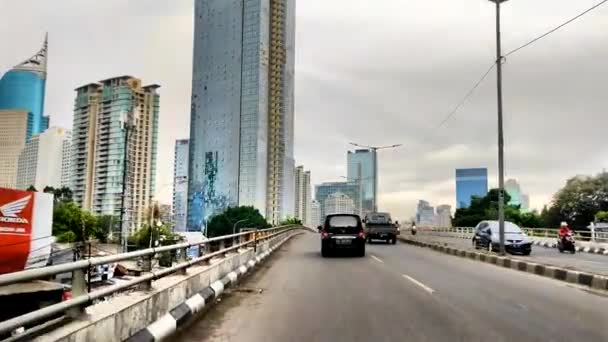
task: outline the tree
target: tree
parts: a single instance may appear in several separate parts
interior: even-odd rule
[[[595,217],[595,221],[598,222],[608,222],[608,211],[600,211],[596,213]]]
[[[37,189],[33,186],[35,185],[30,185],[26,190],[26,191],[37,192]]]
[[[146,224],[144,225],[128,238],[128,244],[134,246],[138,249],[142,249],[149,248],[150,241],[158,241],[158,245],[164,246],[174,244],[183,241],[183,237],[178,234],[173,233],[169,227],[165,225],[157,226],[153,224],[152,226]],[[156,246],[154,242],[152,246]]]
[[[51,186],[46,186],[43,190],[44,193],[48,193],[53,194],[55,203],[60,202],[64,203],[73,201],[73,193],[70,188],[67,187],[55,188]]]
[[[577,176],[569,179],[564,187],[555,194],[550,211],[552,220],[559,216],[561,220],[568,222],[572,227],[579,228],[585,227],[595,219],[595,214],[601,211],[608,211],[608,173],[603,172],[595,176]]]
[[[270,226],[258,210],[251,206],[241,206],[239,207],[233,207],[229,208],[223,213],[213,216],[207,225],[207,233],[208,237],[213,237],[232,234],[233,226],[235,223],[241,220],[247,220],[238,227],[256,228],[260,229],[269,227]]]
[[[300,219],[293,217],[287,217],[285,220],[281,221],[280,225],[302,225],[302,221]]]
[[[53,235],[57,237],[59,242],[80,242],[85,241],[92,237],[105,239],[107,236],[104,237],[102,233],[98,231],[98,226],[97,217],[94,216],[87,211],[80,208],[76,203],[71,202],[69,203],[60,203],[54,206],[53,217],[53,228],[52,226]]]
[[[97,217],[97,226],[94,234],[95,238],[101,242],[106,243],[111,232],[116,229],[120,228],[120,222],[118,217],[111,215],[101,215]]]

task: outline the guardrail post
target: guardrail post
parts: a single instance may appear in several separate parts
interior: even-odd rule
[[[144,273],[153,271],[152,270],[152,261],[153,255],[149,255],[151,256],[145,256],[143,257],[142,270]],[[150,290],[152,287],[152,282],[153,281],[149,280],[144,282],[140,285],[140,289],[146,291]]]
[[[219,243],[219,251],[223,250],[224,248],[225,250],[225,240],[220,240]],[[225,253],[221,253],[222,257],[225,257],[226,256]]]
[[[257,241],[258,229],[256,228],[254,232],[254,255],[257,251]]]
[[[79,296],[85,295],[87,292],[87,286],[85,276],[85,271],[82,269],[77,269],[72,272],[72,298],[75,298]],[[76,319],[80,317],[80,316],[84,314],[84,307],[75,307],[70,309],[69,309],[67,313],[70,318]]]
[[[187,260],[187,248],[180,248],[179,251],[178,264],[185,263]],[[179,274],[185,275],[186,273],[187,275],[187,268],[184,268],[180,270]]]

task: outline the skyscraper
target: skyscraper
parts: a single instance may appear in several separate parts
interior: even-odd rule
[[[259,209],[270,222],[277,223],[283,218],[294,214],[294,159],[293,154],[294,126],[295,0],[196,0],[191,119],[188,212],[188,230],[199,230],[211,216],[230,206],[249,205]]]
[[[449,205],[439,205],[436,209],[436,226],[439,227],[444,228],[448,228],[452,227],[451,218],[451,206]]]
[[[355,214],[355,204],[352,198],[345,194],[338,192],[330,194],[324,202],[324,211],[325,215],[340,214]]]
[[[51,127],[42,133],[33,135],[20,154],[18,163],[16,187],[19,189],[26,189],[32,185],[41,192],[47,186],[58,188],[65,186],[69,186],[69,161],[71,146],[71,132],[65,129],[56,127]]]
[[[520,206],[521,206],[522,202],[522,194],[520,184],[514,179],[509,179],[505,182],[504,186],[506,193],[510,196],[510,200],[508,203],[509,205]]]
[[[424,200],[420,200],[417,207],[416,217],[416,221],[418,225],[423,226],[434,226],[435,222],[435,212],[434,207],[431,206],[430,203]]]
[[[483,197],[488,193],[488,187],[487,168],[473,168],[469,169],[456,169],[456,202],[457,208],[466,208],[470,206],[471,198],[473,196]]]
[[[311,192],[310,175],[310,171],[304,171],[304,166],[297,166],[295,174],[295,215],[294,217],[301,220],[303,224],[308,223],[310,218],[310,207],[312,199]]]
[[[157,92],[158,85],[142,86],[141,80],[128,76],[121,76],[82,86],[76,89],[77,94],[75,101],[72,150],[72,189],[75,202],[95,214],[113,215],[119,218],[124,207],[124,216],[122,225],[124,235],[141,226],[146,211],[150,208],[155,190],[156,163],[160,96]]]
[[[49,118],[43,116],[44,108],[46,78],[47,74],[47,63],[48,41],[46,37],[43,46],[35,55],[16,66],[4,74],[0,80],[0,110],[4,109],[11,110],[25,110],[28,114],[27,123],[26,140],[30,139],[32,135],[41,133],[47,129],[49,124]]]
[[[187,214],[188,184],[188,171],[189,139],[184,139],[182,140],[177,140],[175,145],[174,160],[173,194],[172,206],[173,214],[173,229],[177,232],[186,232]]]
[[[315,198],[317,202],[319,202],[321,214],[320,217],[322,222],[327,214],[325,212],[325,202],[329,196],[336,193],[340,193],[346,195],[354,201],[355,213],[359,213],[359,185],[355,182],[327,182],[315,186]]]
[[[347,163],[348,167],[347,174],[348,180],[352,182],[361,182],[362,200],[363,215],[364,214],[374,211],[374,206],[377,205],[377,176],[374,162],[377,156],[377,152],[373,150],[363,149],[358,149],[353,152],[348,151],[347,156]]]
[[[322,222],[321,207],[319,202],[315,200],[314,199],[311,203],[311,214],[310,221],[307,225],[312,228],[316,228],[317,226],[322,224]]]
[[[16,184],[17,169],[19,156],[26,143],[26,134],[27,130],[29,113],[25,110],[0,110],[0,187],[15,188]]]

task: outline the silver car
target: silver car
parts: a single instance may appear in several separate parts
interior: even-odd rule
[[[473,237],[473,245],[476,249],[483,248],[489,251],[497,250],[500,248],[499,225],[499,221],[481,221],[476,227],[474,236]],[[531,251],[532,242],[519,226],[511,222],[505,221],[505,249],[508,253],[517,254],[530,255]]]

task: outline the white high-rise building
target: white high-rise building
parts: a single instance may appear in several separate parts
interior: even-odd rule
[[[129,76],[121,76],[82,86],[76,89],[74,116],[71,164],[72,173],[71,186],[75,202],[85,209],[95,214],[123,217],[120,228],[123,235],[127,235],[141,226],[151,205],[155,191],[156,163],[160,96],[156,90],[161,86],[153,85],[144,86],[139,79]]]
[[[12,188],[16,187],[18,161],[20,155],[26,144],[28,125],[28,112],[25,110],[0,110],[0,187]]]
[[[304,225],[310,222],[310,208],[312,199],[311,190],[311,176],[310,171],[304,171],[304,166],[297,166],[295,174],[295,218],[300,219]]]
[[[434,207],[431,206],[430,203],[424,200],[420,200],[418,204],[417,209],[416,217],[417,225],[422,226],[434,226],[435,222],[435,212]]]
[[[295,194],[294,169],[294,86],[295,60],[295,0],[251,0],[245,1],[195,0],[195,20],[190,146],[190,162],[188,208],[188,230],[200,230],[212,216],[231,206],[244,205],[255,206],[271,223],[279,223],[283,218],[294,215]]]
[[[189,139],[176,140],[174,156],[173,197],[172,203],[173,217],[173,229],[177,232],[186,232],[187,214],[188,184],[188,171]]]
[[[340,214],[355,214],[356,207],[354,202],[352,198],[347,195],[343,193],[338,192],[329,195],[324,204],[325,210],[325,215]]]
[[[437,213],[436,214],[436,226],[439,227],[444,228],[448,228],[452,227],[451,216],[451,206],[449,205],[439,205],[436,209]]]
[[[40,134],[33,135],[19,156],[17,171],[17,180],[16,185],[18,189],[26,189],[33,185],[37,190],[41,191],[48,186],[55,188],[60,188],[64,186],[69,187],[69,179],[70,173],[69,162],[72,136],[70,131],[59,127],[52,127]]]
[[[322,214],[320,202],[313,200],[311,203],[311,208],[310,212],[311,212],[309,223],[309,227],[316,228],[317,226],[322,224]]]

